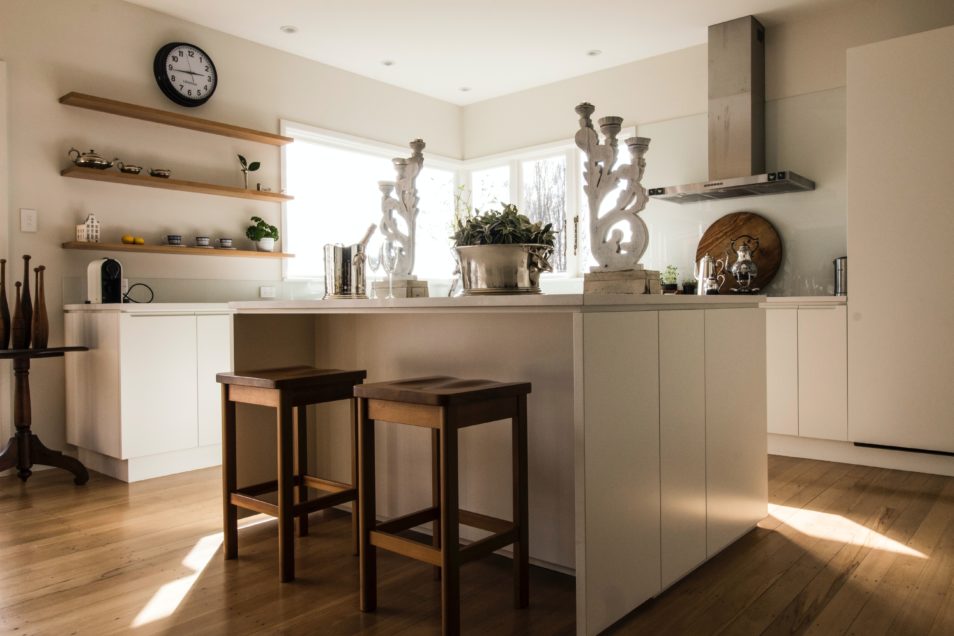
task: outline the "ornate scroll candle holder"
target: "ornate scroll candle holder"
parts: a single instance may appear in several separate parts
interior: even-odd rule
[[[400,249],[393,273],[393,292],[395,297],[427,296],[426,281],[418,281],[413,272],[415,259],[416,227],[419,199],[415,182],[423,166],[423,150],[426,144],[421,138],[410,141],[411,156],[407,158],[396,158],[392,159],[397,177],[395,181],[379,181],[378,186],[382,196],[381,206],[382,218],[379,227],[385,241],[391,241],[397,244]],[[387,287],[387,283],[374,283],[375,292]]]
[[[599,133],[594,129],[591,117],[596,108],[591,104],[582,103],[575,109],[580,118],[580,127],[575,137],[576,144],[584,154],[583,184],[589,211],[590,249],[598,264],[584,275],[584,293],[605,294],[628,294],[661,293],[658,272],[645,270],[639,262],[648,247],[648,229],[639,214],[646,206],[648,196],[641,183],[645,168],[645,156],[651,139],[639,137],[627,138],[625,142],[630,156],[629,162],[614,169],[618,156],[618,138],[623,119],[612,115],[597,120],[604,139],[601,144]],[[609,194],[618,191],[615,205],[604,214],[600,214],[602,203]]]

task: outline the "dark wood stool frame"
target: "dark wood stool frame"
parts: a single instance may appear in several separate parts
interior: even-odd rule
[[[358,440],[360,528],[360,610],[366,612],[375,610],[377,603],[377,581],[376,548],[382,548],[435,566],[435,575],[441,579],[442,631],[445,635],[459,634],[460,630],[460,566],[513,544],[514,605],[517,609],[527,607],[529,598],[527,467],[527,398],[524,392],[520,395],[465,402],[461,404],[431,405],[362,397],[358,401]],[[433,506],[380,523],[376,519],[374,451],[374,428],[376,420],[431,428]],[[513,493],[513,522],[461,509],[458,503],[458,431],[462,428],[503,419],[512,419]],[[429,522],[433,523],[433,537],[430,545],[399,536],[400,532]],[[480,528],[494,534],[462,547],[459,543],[459,524]],[[363,387],[354,387],[357,395]]]
[[[80,461],[61,452],[48,449],[32,431],[32,415],[29,376],[31,359],[40,358],[62,357],[65,353],[88,351],[86,346],[68,346],[42,349],[22,349],[0,350],[0,359],[12,359],[15,377],[14,398],[14,415],[15,433],[0,454],[0,471],[15,468],[20,479],[25,482],[32,474],[32,467],[37,464],[57,467],[71,472],[74,476],[74,484],[83,485],[89,480],[89,473]]]
[[[322,371],[325,375],[309,386],[295,385],[284,387],[280,381],[254,386],[233,383],[237,377],[254,378],[255,374],[282,371],[286,369],[275,369],[259,372],[217,374],[217,379],[222,385],[223,421],[223,459],[224,559],[236,559],[238,554],[238,507],[278,517],[279,576],[282,582],[294,581],[295,576],[293,520],[297,517],[299,536],[307,536],[309,531],[308,514],[347,502],[357,502],[357,428],[356,405],[353,395],[353,385],[361,383],[366,375],[365,371]],[[307,474],[307,406],[346,399],[351,402],[351,439],[352,483],[348,484]],[[237,488],[236,441],[236,407],[238,403],[271,407],[277,410],[278,479],[241,488]],[[358,506],[354,503],[352,509],[353,554],[358,555]],[[271,492],[278,492],[278,504],[273,504],[258,497]],[[325,493],[308,500],[308,487]],[[293,490],[297,488],[298,502],[293,502]],[[288,370],[304,370],[299,367]]]

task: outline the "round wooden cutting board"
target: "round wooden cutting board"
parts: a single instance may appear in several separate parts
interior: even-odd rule
[[[770,222],[763,217],[751,212],[737,212],[722,217],[713,223],[704,233],[697,247],[696,256],[696,263],[707,253],[715,259],[726,259],[726,253],[730,254],[725,272],[726,278],[721,293],[732,294],[732,288],[739,286],[729,270],[737,258],[731,247],[732,242],[740,237],[749,236],[758,240],[758,249],[753,251],[752,258],[758,268],[758,274],[750,287],[762,289],[772,280],[780,266],[782,257],[782,244],[778,233]]]

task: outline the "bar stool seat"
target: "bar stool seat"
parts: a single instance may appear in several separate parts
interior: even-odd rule
[[[365,380],[366,370],[319,369],[305,366],[217,374],[216,379],[223,386],[223,464],[224,543],[225,559],[237,558],[237,511],[239,507],[277,517],[279,522],[279,571],[282,582],[294,580],[294,554],[293,519],[297,516],[300,536],[308,535],[308,513],[357,499],[356,418],[353,388]],[[352,456],[352,478],[349,484],[307,474],[307,405],[347,399],[351,402]],[[236,442],[236,403],[251,404],[270,407],[277,409],[278,447],[278,479],[241,488],[237,488]],[[357,552],[357,515],[353,508],[352,515],[355,554]],[[277,505],[263,499],[260,495],[278,491]],[[308,488],[318,490],[321,495],[308,500]],[[298,503],[292,502],[295,488],[298,493]],[[297,421],[297,445],[295,438]]]
[[[381,548],[434,565],[441,580],[442,630],[446,636],[460,633],[460,566],[509,545],[513,546],[514,603],[517,608],[527,607],[529,600],[527,449],[527,396],[532,388],[528,382],[508,383],[479,379],[463,379],[447,376],[430,377],[356,385],[353,393],[358,400],[360,579],[360,607],[362,611],[374,611],[377,599],[376,549]],[[379,524],[376,518],[374,462],[374,420],[431,428],[432,454],[432,506]],[[458,429],[465,427],[505,419],[512,420],[513,494],[513,520],[509,521],[462,509],[458,505]],[[426,523],[433,523],[433,536],[430,545],[398,535],[403,531]],[[491,532],[489,536],[462,547],[459,543],[459,523]]]

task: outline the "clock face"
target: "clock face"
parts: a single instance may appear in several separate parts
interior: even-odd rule
[[[200,48],[194,45],[185,43],[168,43],[157,52],[154,62],[154,70],[157,82],[165,95],[177,104],[192,107],[205,103],[215,91],[218,79],[215,67],[210,57]]]

